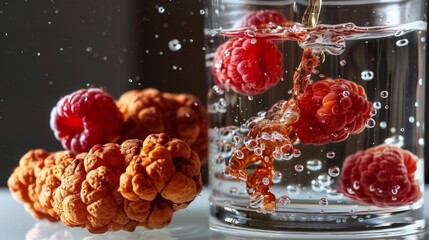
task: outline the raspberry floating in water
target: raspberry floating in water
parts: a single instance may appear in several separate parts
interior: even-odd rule
[[[256,26],[269,23],[272,23],[280,25],[286,22],[286,18],[279,12],[275,10],[271,10],[267,9],[265,10],[261,10],[253,12],[250,13],[246,15],[235,24],[234,23],[234,27],[245,27]]]
[[[222,45],[216,50],[212,70],[216,84],[225,89],[231,89],[236,92],[243,95],[255,95],[260,94],[266,91],[271,87],[278,83],[282,75],[282,56],[276,45],[270,40],[262,38],[232,38]]]
[[[318,145],[333,142],[339,142],[345,140],[349,134],[359,134],[365,127],[367,122],[371,116],[372,104],[367,99],[364,89],[355,83],[344,79],[327,79],[318,81],[315,83],[306,87],[304,94],[298,99],[297,104],[300,110],[299,119],[294,125],[296,132],[301,143]]]
[[[403,206],[417,201],[421,196],[419,185],[414,180],[414,174],[417,168],[417,157],[410,152],[394,146],[384,144],[365,150],[359,151],[345,159],[341,178],[339,185],[339,192],[352,199],[364,203],[374,205],[381,207],[394,206]]]
[[[55,107],[51,110],[50,123],[51,129],[53,130],[56,138],[61,141],[64,148],[76,153],[85,152],[89,150],[93,145],[103,143],[112,142],[119,134],[120,127],[122,123],[122,117],[112,97],[102,90],[97,88],[91,88],[89,89],[82,89],[72,93],[60,99]]]

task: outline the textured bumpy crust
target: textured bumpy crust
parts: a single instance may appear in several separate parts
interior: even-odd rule
[[[197,152],[202,163],[207,162],[207,146],[208,136],[207,129],[208,119],[206,111],[201,102],[195,96],[188,94],[181,94],[163,93],[155,89],[148,89],[140,90],[131,90],[121,95],[117,102],[117,106],[123,117],[123,125],[121,133],[122,140],[135,138],[144,139],[150,134],[157,133],[166,133],[173,138],[181,139],[190,145],[193,150]]]
[[[8,181],[9,188],[15,198],[24,204],[27,210],[37,219],[47,219],[51,221],[62,220],[67,226],[87,228],[90,232],[97,233],[121,230],[133,231],[138,226],[143,226],[149,229],[161,228],[169,224],[174,212],[187,206],[201,192],[202,186],[200,172],[200,161],[198,156],[183,140],[171,139],[166,133],[149,135],[144,142],[137,139],[123,141],[121,145],[110,143],[102,145],[95,145],[89,152],[76,155],[68,151],[49,153],[41,149],[31,150],[21,158],[20,164],[14,171]]]

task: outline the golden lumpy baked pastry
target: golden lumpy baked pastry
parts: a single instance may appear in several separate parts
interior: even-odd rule
[[[181,139],[188,143],[191,147],[199,156],[202,163],[206,163],[207,159],[208,130],[208,118],[206,110],[200,100],[196,97],[190,94],[178,94],[162,92],[152,88],[141,90],[131,90],[121,95],[117,102],[117,106],[123,117],[123,124],[120,136],[124,139],[131,139],[135,138],[144,139],[150,134],[157,133],[166,133],[171,137]]]
[[[94,233],[99,233],[121,230],[134,231],[137,226],[142,226],[149,229],[160,228],[164,227],[170,223],[174,212],[184,208],[190,204],[201,191],[202,187],[200,172],[200,159],[187,143],[179,139],[171,138],[165,133],[149,135],[145,140],[134,139],[126,140],[120,145],[115,143],[99,144],[92,147],[89,152],[76,155],[68,151],[49,153],[41,149],[31,150],[22,157],[19,165],[13,172],[8,181],[9,188],[13,196],[25,205],[26,209],[37,219],[47,219],[51,221],[62,221],[68,226],[85,228]]]

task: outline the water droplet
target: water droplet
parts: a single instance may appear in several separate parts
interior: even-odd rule
[[[162,14],[163,13],[165,12],[165,8],[161,6],[159,7],[158,8],[158,12]]]
[[[279,199],[279,201],[278,202],[280,206],[287,206],[291,203],[291,199],[287,196],[286,195],[282,195]]]
[[[388,124],[384,121],[381,121],[380,124],[379,123],[381,129],[386,129],[387,125]]]
[[[421,42],[425,42],[426,40],[426,38],[425,37],[421,37],[420,41],[421,39]]]
[[[344,60],[341,60],[340,62],[340,66],[344,66],[348,63]]]
[[[382,98],[387,98],[389,94],[388,95],[388,91],[382,91],[381,90],[380,95]]]
[[[372,71],[368,70],[365,70],[361,72],[361,76],[362,80],[367,81],[369,81],[373,79],[374,77],[374,73]]]
[[[93,50],[93,48],[91,47],[87,47],[86,50],[87,52],[91,53]]]
[[[416,122],[415,121],[415,118],[412,116],[409,117],[409,122],[412,123]]]
[[[250,207],[255,208],[259,208],[262,204],[264,200],[264,195],[260,192],[255,192],[254,194],[250,195],[250,204],[249,202]]]
[[[402,40],[398,40],[396,43],[396,46],[401,47],[408,45],[409,42],[408,39],[400,39]]]
[[[327,198],[321,198],[320,197],[319,204],[321,207],[325,207],[328,206],[328,202],[329,203]]]
[[[374,119],[372,118],[371,118],[367,120],[366,123],[366,127],[369,128],[374,128],[376,125],[376,123]]]
[[[173,51],[177,51],[181,49],[182,47],[182,46],[179,40],[177,39],[173,39],[169,41],[168,45],[170,50]]]
[[[328,169],[328,173],[331,177],[335,177],[339,176],[340,172],[340,168],[337,166],[332,166]]]
[[[205,10],[203,9],[201,9],[200,12],[201,15],[204,15],[205,14]]]
[[[253,101],[254,97],[253,96],[249,96],[247,97],[249,101]]]
[[[272,182],[274,183],[278,183],[280,182],[282,177],[282,173],[278,171],[275,171],[272,177]]]
[[[350,92],[348,91],[343,91],[342,95],[345,97],[348,97],[350,94]]]
[[[257,43],[257,39],[256,38],[252,38],[250,42],[252,44],[256,44]]]
[[[301,172],[305,169],[304,168],[303,165],[299,164],[296,164],[294,168],[296,170],[294,171]]]
[[[322,167],[322,162],[319,160],[316,159],[312,160],[308,160],[306,164],[307,169],[309,169],[311,171],[319,171]]]
[[[335,156],[336,155],[334,151],[330,151],[326,153],[326,157],[329,159],[333,159]]]

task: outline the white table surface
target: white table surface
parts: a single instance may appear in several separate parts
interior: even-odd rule
[[[207,239],[213,240],[232,239],[257,239],[255,238],[248,238],[224,234],[210,230],[208,224],[208,190],[204,188],[201,195],[186,209],[175,213],[172,223],[167,227],[163,229],[150,231],[143,228],[137,228],[135,232],[130,233],[125,231],[113,232],[102,234],[91,234],[84,229],[67,227],[61,223],[51,223],[47,221],[34,220],[25,210],[22,204],[14,200],[7,188],[0,188],[0,240],[36,240],[40,239],[53,240],[127,240],[138,239],[165,240],[172,239],[176,240],[185,239],[196,239],[200,240]],[[426,227],[425,233],[418,236],[414,236],[399,239],[429,239],[429,227]],[[429,184],[425,189],[425,198],[427,203],[429,200]],[[425,216],[426,220],[426,225],[429,225],[429,210],[426,206]]]

